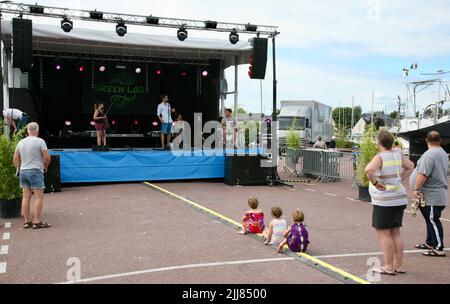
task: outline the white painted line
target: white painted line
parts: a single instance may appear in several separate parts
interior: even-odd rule
[[[356,200],[352,198],[346,197],[346,199],[352,201],[356,201]]]
[[[4,232],[3,235],[3,240],[10,240],[10,232]]]
[[[312,192],[316,192],[318,190],[310,189],[303,189],[306,191]]]
[[[138,275],[161,272],[178,270],[183,269],[188,269],[208,267],[213,267],[235,265],[251,264],[272,262],[295,261],[296,259],[290,257],[286,258],[279,258],[265,259],[247,260],[224,262],[205,263],[199,264],[192,264],[176,266],[159,268],[150,269],[138,271],[122,273],[117,274],[94,277],[83,279],[73,282],[67,282],[55,283],[58,284],[65,284],[84,283],[102,280],[112,279],[116,278],[133,276]]]
[[[11,228],[12,224],[13,223],[8,222],[4,224],[4,228],[7,229]]]
[[[334,197],[338,197],[337,196],[336,194],[329,193],[325,193],[325,195]]]
[[[319,259],[336,258],[351,257],[370,256],[381,255],[384,253],[380,252],[373,252],[369,253],[360,253],[344,254],[326,255],[318,256],[314,256]],[[407,250],[403,252],[405,254],[420,253],[426,251],[424,250]],[[448,249],[444,249],[444,251],[450,251],[450,248],[446,248]]]
[[[1,245],[0,251],[0,255],[7,255],[9,251],[9,245],[3,245],[2,247]]]
[[[6,269],[7,263],[5,262],[0,262],[0,274],[5,273],[6,273]]]

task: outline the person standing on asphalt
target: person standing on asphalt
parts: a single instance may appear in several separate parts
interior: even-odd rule
[[[46,172],[51,160],[45,141],[38,137],[39,133],[39,125],[34,122],[27,124],[27,130],[29,136],[19,142],[15,151],[13,160],[15,168],[19,171],[20,185],[23,190],[22,209],[22,214],[25,220],[24,229],[38,229],[51,227],[48,223],[44,223],[40,220],[43,207],[43,195],[45,187],[44,180],[44,172]],[[34,220],[31,222],[30,209],[30,203],[33,192],[35,197]]]
[[[425,203],[425,207],[420,207],[420,210],[425,220],[427,228],[427,236],[425,242],[415,246],[416,248],[426,250],[423,254],[424,256],[441,257],[445,257],[444,246],[444,233],[442,224],[440,220],[441,214],[448,204],[448,180],[447,175],[449,162],[447,154],[441,146],[441,138],[439,132],[433,131],[427,134],[426,140],[428,149],[419,160],[417,166],[410,179],[410,186],[414,189],[413,198],[418,199],[423,199]]]

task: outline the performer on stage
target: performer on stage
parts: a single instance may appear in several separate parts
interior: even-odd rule
[[[234,147],[236,142],[236,135],[237,125],[236,120],[232,115],[232,109],[226,109],[225,111],[225,115],[226,115],[222,120],[223,133],[224,139],[224,144],[228,147]]]
[[[158,105],[157,112],[158,119],[160,120],[162,124],[162,128],[161,141],[162,148],[170,147],[171,138],[172,124],[173,122],[172,115],[175,111],[175,109],[170,107],[168,95],[163,94],[161,97],[162,102]],[[165,137],[167,137],[167,145],[165,145]]]
[[[27,125],[28,121],[29,118],[27,114],[18,109],[12,108],[8,108],[10,109],[4,109],[3,111],[3,115],[5,119],[5,123],[13,127],[14,131],[13,135],[14,134]]]
[[[102,103],[97,103],[95,104],[94,105],[94,114],[93,118],[95,123],[95,127],[97,134],[97,142],[98,146],[106,145],[106,129],[109,128],[109,125],[107,116],[105,112],[104,104]]]

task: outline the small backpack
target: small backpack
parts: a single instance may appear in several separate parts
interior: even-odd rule
[[[310,244],[309,237],[307,226],[302,223],[298,224],[299,223],[294,223],[291,227],[290,233],[289,233],[287,238],[288,244],[289,249],[294,252],[306,252],[309,242]]]

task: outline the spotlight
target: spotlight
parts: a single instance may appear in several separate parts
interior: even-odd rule
[[[207,77],[209,75],[209,71],[207,69],[203,69],[201,73],[202,77]]]
[[[139,121],[137,120],[136,120],[132,123],[136,126],[140,125],[139,124]]]
[[[112,120],[111,124],[114,126],[117,124],[116,120]]]
[[[62,28],[64,32],[69,33],[73,28],[73,21],[69,20],[67,16],[65,16],[61,22],[61,28]]]
[[[188,72],[187,71],[183,69],[184,70],[181,70],[180,74],[182,77],[186,77],[188,74]]]
[[[62,70],[62,65],[59,63],[58,62],[55,66],[55,69],[58,71]]]
[[[245,26],[245,29],[246,31],[255,32],[257,31],[257,26],[255,25],[253,25],[249,23]]]
[[[30,13],[35,14],[43,14],[44,12],[44,7],[37,5],[31,5],[30,7],[29,5]]]
[[[66,121],[65,122],[65,126],[70,127],[72,124],[72,122],[68,120]]]
[[[157,25],[158,25],[159,21],[159,18],[155,17],[154,17],[150,15],[151,16],[146,17],[146,21],[148,24]]]
[[[233,29],[229,36],[229,40],[231,44],[236,44],[239,40],[239,35],[236,29]]]
[[[215,21],[206,21],[205,23],[205,27],[208,29],[216,29],[217,27],[217,22]]]
[[[99,68],[100,73],[101,72],[105,72],[106,71],[106,67],[103,65],[102,64]]]
[[[92,127],[95,126],[95,121],[91,121],[90,124]]]
[[[95,10],[96,11],[91,11],[90,14],[90,18],[93,19],[98,20],[102,20],[103,18],[103,13]]]
[[[116,34],[117,32],[118,36],[123,37],[127,32],[127,26],[126,26],[124,21],[122,20],[120,20],[116,26]]]
[[[85,70],[85,66],[81,64],[78,66],[78,71],[80,72],[84,72]]]
[[[162,75],[162,70],[160,69],[158,69],[155,71],[156,75]]]
[[[142,70],[139,66],[138,68],[135,69],[135,73],[138,74],[140,74]]]
[[[158,122],[156,121],[155,121],[151,124],[155,127],[159,126],[158,125]]]
[[[186,27],[187,26],[183,25],[178,29],[177,34],[177,36],[180,41],[184,41],[188,36],[188,31],[187,33]]]

